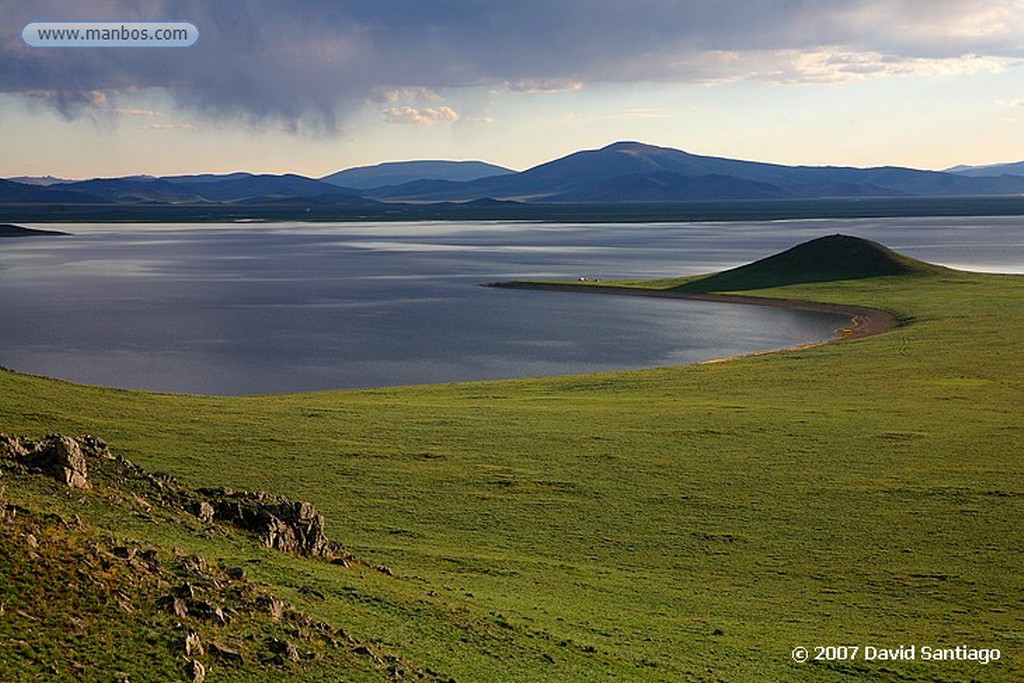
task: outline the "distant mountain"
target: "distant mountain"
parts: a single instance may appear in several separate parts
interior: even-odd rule
[[[208,174],[166,176],[162,176],[158,179],[175,184],[199,184],[218,183],[223,181],[242,180],[255,177],[255,174],[244,172],[235,172],[228,174]]]
[[[245,173],[181,175],[163,177],[139,176],[50,183],[48,178],[29,184],[0,180],[0,204],[91,204],[120,206],[221,208],[271,206],[277,211],[375,208],[386,214],[398,209],[377,204],[407,204],[410,211],[421,205],[435,204],[439,210],[456,203],[475,210],[513,207],[517,204],[629,204],[879,198],[1024,197],[1024,162],[986,167],[957,167],[945,173],[890,166],[870,168],[819,166],[792,166],[699,155],[676,149],[626,141],[596,149],[576,152],[521,172],[482,162],[430,161],[395,162],[340,171],[319,180],[295,174],[274,175]]]
[[[792,194],[774,185],[717,174],[690,176],[660,170],[650,173],[631,173],[617,176],[595,183],[562,192],[553,198],[560,202],[587,203],[615,203],[623,200],[649,202],[677,201],[682,196],[691,200],[752,199],[769,199],[792,198]]]
[[[41,186],[14,182],[7,180],[0,180],[0,203],[51,203],[55,204],[76,203],[84,203],[102,201],[101,199],[83,192],[63,189],[58,185],[50,186]]]
[[[329,195],[339,202],[359,198],[357,194],[317,180],[293,174],[277,175],[257,175],[246,173],[233,173],[225,175],[172,176],[165,178],[131,178],[97,179],[54,185],[50,189],[63,189],[86,193],[109,201],[123,203],[217,203],[262,200],[268,201]]]
[[[1024,161],[1010,163],[976,166],[961,165],[946,169],[946,173],[952,173],[965,176],[976,177],[997,177],[1002,175],[1019,176],[1024,176]]]
[[[59,183],[63,183],[74,182],[74,180],[55,177],[47,175],[48,176],[26,176],[10,177],[6,179],[10,181],[28,185],[47,186]]]
[[[319,179],[340,187],[363,190],[426,180],[436,180],[462,182],[476,180],[480,178],[515,173],[510,169],[479,161],[462,161],[423,160],[419,161],[389,162],[371,166],[356,167],[334,173]]]
[[[538,202],[609,202],[723,200],[762,198],[797,198],[1006,195],[1024,193],[1024,177],[973,178],[955,174],[896,167],[871,168],[791,166],[696,155],[679,150],[631,142],[619,142],[600,149],[577,152],[521,172],[463,182],[422,181],[370,190],[365,195],[384,201],[426,202],[437,201],[466,201],[483,198]]]

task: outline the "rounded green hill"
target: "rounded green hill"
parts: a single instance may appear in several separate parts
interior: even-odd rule
[[[697,279],[674,288],[680,291],[706,292],[757,289],[805,283],[834,281],[886,276],[935,274],[946,270],[941,267],[926,263],[900,254],[878,243],[858,237],[836,234],[804,242],[785,251],[749,264]]]

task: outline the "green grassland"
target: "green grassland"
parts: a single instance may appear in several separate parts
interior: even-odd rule
[[[220,398],[140,393],[91,387],[0,371],[0,431],[38,436],[50,432],[99,434],[119,453],[152,470],[167,471],[189,485],[263,489],[312,502],[328,519],[328,532],[371,566],[386,565],[392,573],[299,559],[233,541],[189,534],[187,525],[153,522],[81,499],[87,523],[121,539],[175,547],[246,566],[249,576],[311,614],[415,666],[463,681],[1011,681],[1024,680],[1024,298],[1024,277],[913,269],[905,273],[743,290],[744,294],[874,307],[894,312],[904,324],[875,337],[701,365],[595,375],[292,395]],[[899,645],[999,647],[999,662],[793,662],[789,652],[799,645]],[[304,671],[334,672],[344,680],[390,680],[402,674],[330,655],[305,665]],[[90,647],[133,651],[168,668],[171,653],[139,628]],[[274,680],[281,672],[221,664],[207,680]],[[11,492],[7,496],[69,512],[77,502],[65,496],[44,504],[38,492]],[[5,681],[25,662],[4,647]],[[7,589],[7,615],[23,595]],[[684,281],[663,281],[640,286],[673,287]],[[298,591],[312,585],[322,598]]]

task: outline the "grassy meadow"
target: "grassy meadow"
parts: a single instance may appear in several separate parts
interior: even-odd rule
[[[328,532],[371,566],[386,565],[392,574],[298,559],[96,510],[95,517],[108,533],[246,562],[249,573],[315,616],[457,681],[1019,681],[1024,671],[1024,277],[939,271],[782,286],[743,293],[882,308],[898,315],[904,325],[877,337],[699,365],[595,375],[257,397],[206,397],[141,393],[84,386],[0,371],[0,431],[36,436],[54,432],[99,434],[117,452],[149,469],[168,472],[189,485],[265,490],[312,502],[327,518]],[[867,661],[794,663],[792,648],[823,645],[989,647],[1003,652],[999,662]],[[370,680],[377,674],[323,659],[343,680]],[[224,665],[207,680],[251,680]],[[313,585],[324,599],[298,592],[301,585]],[[671,287],[678,281],[631,285]]]

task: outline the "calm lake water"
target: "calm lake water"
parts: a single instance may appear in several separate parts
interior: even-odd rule
[[[973,270],[1024,272],[1024,218],[876,219],[684,224],[576,225],[521,223],[451,223],[87,225],[43,226],[75,233],[72,237],[0,240],[0,364],[16,370],[102,385],[163,391],[216,394],[267,393],[562,374],[681,364],[828,339],[846,319],[831,315],[722,304],[480,288],[479,283],[505,279],[661,277],[714,271],[751,261],[819,236],[839,232],[870,238],[923,260]]]

